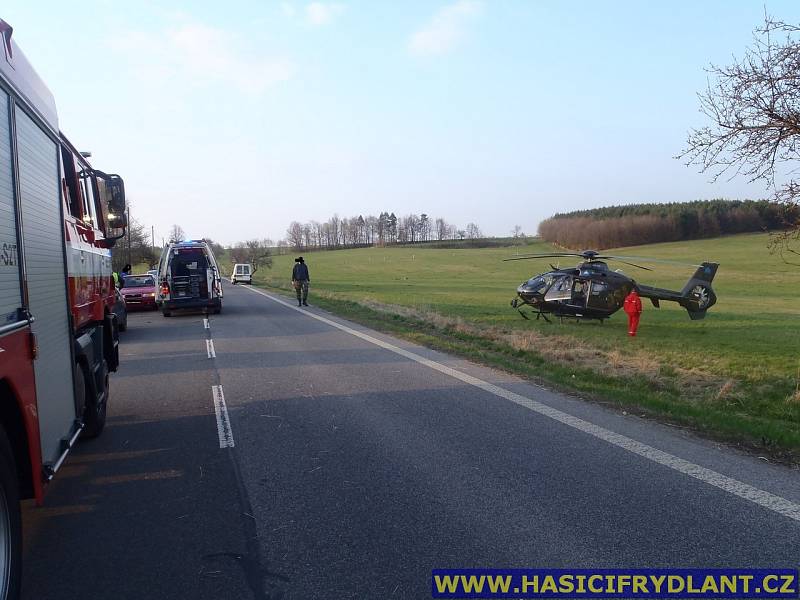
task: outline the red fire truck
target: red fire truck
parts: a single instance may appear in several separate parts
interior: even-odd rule
[[[0,600],[15,598],[19,595],[21,547],[20,499],[34,498],[40,505],[46,484],[53,478],[79,436],[96,437],[104,427],[108,397],[108,376],[118,365],[118,333],[112,308],[114,300],[110,247],[126,232],[124,186],[120,177],[95,170],[60,132],[54,98],[12,39],[12,28],[0,19],[0,273]]]

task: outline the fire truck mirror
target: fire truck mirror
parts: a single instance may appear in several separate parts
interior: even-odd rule
[[[124,236],[127,225],[127,220],[124,181],[117,175],[109,175],[94,169],[94,174],[97,179],[104,207],[106,226],[105,237],[108,242],[118,239]]]
[[[120,217],[123,227],[126,225],[125,220],[126,206],[124,184],[122,178],[116,175],[112,175],[107,182],[107,188],[109,192],[108,197],[108,209],[109,213]]]

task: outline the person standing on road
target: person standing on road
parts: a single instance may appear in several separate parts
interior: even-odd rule
[[[640,316],[642,312],[642,304],[635,285],[634,286],[624,300],[623,309],[628,316],[628,335],[632,337],[636,336],[637,329],[639,324]]]
[[[299,306],[308,306],[307,300],[310,278],[308,268],[302,256],[295,259],[295,263],[292,275],[292,284],[295,289]]]
[[[120,288],[124,287],[124,283],[126,276],[130,276],[132,268],[130,264],[126,264],[121,271],[117,276],[117,284]]]

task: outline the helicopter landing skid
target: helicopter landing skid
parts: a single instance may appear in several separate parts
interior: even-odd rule
[[[602,325],[604,321],[607,317],[588,316],[581,314],[555,314],[559,319],[560,324],[562,324],[566,321],[573,319],[577,325],[584,321],[598,321]]]
[[[523,312],[522,307],[529,303],[523,302],[519,302],[519,298],[514,298],[510,303],[511,306],[516,309],[523,318],[530,321],[530,318]],[[550,319],[546,315],[540,308],[536,313],[536,320],[543,318],[546,322],[551,323]]]
[[[532,306],[523,300],[521,303],[519,298],[515,298],[511,300],[510,305],[517,310],[522,317],[527,320],[530,320],[530,317],[523,312],[522,308],[527,305]],[[546,322],[551,323],[550,319],[547,316],[541,309],[535,311],[536,316],[536,320],[543,318]]]

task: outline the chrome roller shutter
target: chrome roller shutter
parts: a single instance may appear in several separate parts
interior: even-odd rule
[[[64,225],[61,207],[57,144],[20,108],[16,106],[15,115],[24,250],[29,306],[34,322],[32,327],[38,343],[39,354],[35,364],[36,388],[42,455],[44,464],[54,463],[61,453],[61,440],[69,437],[75,418],[71,339],[64,253]]]

